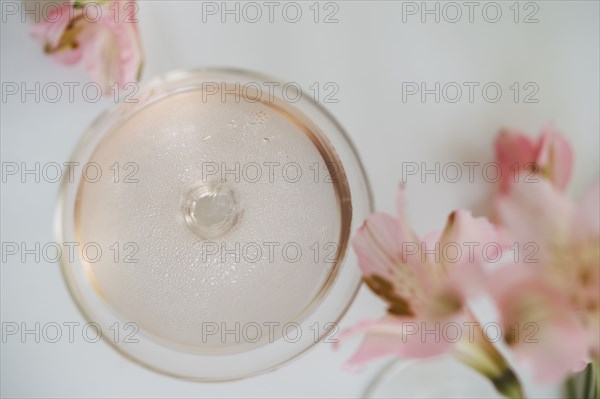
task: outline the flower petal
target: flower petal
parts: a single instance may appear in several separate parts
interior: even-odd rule
[[[600,234],[600,183],[597,178],[595,182],[588,190],[576,212],[574,230],[580,240],[587,240],[591,238],[597,238]]]
[[[498,197],[495,202],[495,210],[499,221],[510,232],[513,239],[517,241],[520,249],[531,242],[538,249],[535,260],[542,262],[549,261],[555,251],[568,245],[571,239],[574,210],[574,206],[564,194],[556,190],[548,181],[540,180],[535,183],[528,183],[522,182],[515,184],[509,193]]]
[[[536,157],[536,150],[535,145],[531,139],[519,132],[502,130],[499,134],[495,142],[495,148],[496,160],[502,173],[501,175],[500,188],[501,192],[507,192],[511,184],[515,181],[515,177],[519,176],[522,170],[528,170],[531,163],[535,161]]]
[[[44,51],[48,54],[56,61],[65,65],[72,65],[78,63],[82,56],[82,49],[79,40],[79,34],[84,28],[84,24],[83,20],[79,19],[81,12],[73,9],[71,4],[65,3],[59,8],[55,7],[50,9],[46,19],[43,21],[35,23],[30,27],[30,32],[33,37],[44,45]]]
[[[407,318],[401,318],[393,316],[387,316],[380,320],[363,322],[353,328],[343,331],[339,336],[339,342],[345,341],[350,336],[361,333],[366,334],[359,348],[347,362],[347,366],[355,366],[384,356],[395,355],[408,358],[426,358],[436,356],[448,352],[452,345],[451,340],[443,339],[440,325],[422,320]],[[428,335],[423,333],[429,331]]]
[[[107,92],[112,84],[119,81],[120,72],[119,71],[119,51],[116,39],[110,30],[104,28],[100,25],[96,25],[88,28],[82,38],[85,42],[83,53],[84,66],[94,81],[101,85],[103,92]]]
[[[505,238],[497,227],[490,223],[488,219],[484,217],[473,217],[469,210],[460,209],[451,213],[444,230],[440,238],[440,247],[443,252],[441,258],[442,262],[448,267],[452,265],[471,265],[474,267],[480,267],[485,261],[486,257],[492,258],[492,255],[485,255],[482,248],[487,248],[492,246],[501,250],[507,246]],[[459,253],[460,256],[450,256],[447,249],[453,246],[459,250],[453,251]]]
[[[391,305],[390,310],[411,309],[403,314],[411,315],[413,310],[410,302],[421,296],[420,274],[423,270],[419,253],[421,243],[402,217],[397,219],[382,213],[375,213],[370,215],[353,239],[352,244],[357,254],[359,264],[366,281],[373,290]],[[399,196],[403,195],[401,186]]]
[[[33,24],[30,29],[30,33],[35,39],[39,41],[47,47],[52,48],[56,48],[59,44],[64,33],[71,20],[71,16],[75,13],[74,12],[70,3],[65,3],[60,7],[49,7],[49,11],[45,20]]]
[[[540,169],[541,175],[551,181],[557,189],[564,190],[569,182],[572,171],[573,159],[573,152],[571,146],[567,140],[555,130],[553,126],[547,125],[542,131],[538,144],[536,163]]]
[[[143,62],[143,56],[140,37],[137,24],[126,20],[116,22],[111,12],[106,14],[97,25],[88,29],[89,33],[83,39],[86,43],[84,58],[86,68],[92,77],[107,91],[112,84],[117,83],[122,89],[128,83],[137,82]],[[133,1],[116,1],[117,6],[121,8],[121,13],[126,14],[126,10],[132,10],[127,5]]]
[[[490,275],[490,292],[499,309],[502,329],[506,343],[512,348],[518,361],[533,369],[534,377],[541,382],[558,382],[579,366],[587,358],[586,333],[576,317],[563,291],[547,283],[540,274],[538,268],[523,264],[514,264],[496,271]]]

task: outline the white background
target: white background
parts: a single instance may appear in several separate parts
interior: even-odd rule
[[[543,125],[552,121],[572,142],[575,153],[574,177],[568,192],[577,198],[599,173],[599,7],[596,1],[538,1],[537,23],[521,23],[526,13],[521,2],[520,23],[513,22],[512,2],[499,2],[503,15],[497,24],[484,20],[481,2],[470,23],[465,6],[460,21],[435,23],[432,15],[422,24],[419,14],[402,21],[402,1],[338,1],[337,23],[314,23],[311,2],[299,2],[304,14],[298,23],[286,22],[279,7],[271,24],[265,14],[258,23],[234,22],[232,16],[223,24],[218,14],[203,22],[201,1],[141,1],[138,17],[146,55],[144,79],[174,69],[216,65],[256,70],[307,86],[334,82],[339,86],[338,103],[324,104],[346,129],[356,145],[370,177],[378,209],[392,212],[397,184],[402,178],[402,162],[488,162],[493,160],[492,142],[500,127],[511,127],[536,136]],[[1,396],[49,397],[272,396],[359,396],[380,365],[375,363],[356,375],[340,368],[358,344],[354,340],[336,351],[325,343],[284,368],[256,378],[224,384],[200,384],[181,381],[147,371],[117,354],[104,343],[23,343],[13,337],[1,345]],[[3,162],[65,162],[83,131],[111,102],[110,98],[89,104],[77,89],[74,104],[66,96],[56,103],[15,96],[1,100],[1,153]],[[1,267],[1,322],[36,323],[83,321],[67,291],[57,264],[10,261]],[[29,181],[24,184],[14,179],[2,184],[1,223],[2,242],[52,242],[53,213],[59,184]],[[431,175],[425,183],[417,176],[408,177],[409,216],[419,234],[442,227],[450,210],[463,207],[485,215],[493,186],[483,180],[479,168],[472,184],[465,177],[457,183],[436,183]],[[28,34],[28,25],[17,16],[5,16],[1,30],[1,82],[39,83],[77,81],[85,83],[90,80],[81,66],[65,68],[50,61]],[[434,102],[430,95],[423,104],[416,95],[402,102],[402,82],[424,82],[432,87],[434,83],[459,82],[498,82],[504,91],[500,101],[493,104],[485,101],[478,89],[473,104],[468,101],[466,90],[458,103]],[[363,288],[341,325],[345,328],[364,318],[376,318],[384,313],[384,305]],[[509,85],[535,82],[539,88],[537,104],[514,102]]]

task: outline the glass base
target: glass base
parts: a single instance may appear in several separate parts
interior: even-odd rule
[[[479,374],[450,356],[443,356],[431,359],[417,360],[394,359],[374,378],[362,396],[366,398],[500,398],[492,384]]]

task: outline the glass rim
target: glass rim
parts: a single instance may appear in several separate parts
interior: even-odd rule
[[[242,371],[218,377],[204,377],[190,373],[174,372],[167,367],[163,367],[135,355],[125,347],[108,338],[106,334],[102,334],[102,340],[107,343],[123,356],[146,368],[159,373],[180,379],[203,382],[221,382],[238,380],[262,374],[278,368],[292,361],[305,353],[327,337],[344,316],[355,298],[361,285],[360,271],[357,265],[347,265],[353,256],[348,256],[352,251],[348,250],[337,274],[348,273],[348,266],[353,267],[358,276],[350,292],[346,292],[344,302],[337,307],[332,325],[319,333],[319,338],[304,344],[299,349],[267,366],[260,367],[251,371]],[[325,118],[339,136],[338,140],[346,146],[343,157],[338,146],[333,145],[345,169],[349,166],[346,161],[351,159],[354,170],[347,172],[357,183],[350,187],[353,207],[350,235],[354,233],[358,224],[363,222],[354,217],[355,209],[356,191],[360,190],[363,216],[373,211],[373,200],[368,178],[354,144],[341,125],[326,108],[309,96],[304,96],[302,101],[314,108],[314,113]],[[237,76],[246,79],[255,79],[260,82],[274,82],[285,84],[282,80],[260,73],[236,68],[218,67],[203,67],[199,68],[174,70],[149,79],[140,84],[140,93],[157,92],[166,85],[198,78],[198,82],[202,82],[202,76],[212,74]],[[125,115],[133,110],[145,108],[148,104],[143,102],[130,105],[121,103],[113,104],[96,118],[79,140],[69,159],[72,163],[85,158],[86,151],[95,148],[94,139],[101,139],[115,124],[114,118],[119,118],[119,111]],[[73,183],[64,178],[60,186],[54,224],[55,234],[59,243],[68,242],[68,227],[69,211],[74,212],[73,194],[80,182]],[[72,269],[76,268],[73,263],[61,257],[60,262],[61,272],[74,302],[86,321],[96,323],[93,305],[86,303],[84,296]],[[333,292],[333,287],[324,294],[323,302],[330,300],[329,295]],[[202,355],[192,355],[206,360],[205,364],[210,364],[210,356]],[[338,275],[333,283],[340,291]],[[330,139],[333,132],[324,132],[325,137]],[[260,352],[262,346],[248,352]],[[271,342],[263,346],[267,347],[275,345]],[[173,94],[167,91],[162,96]],[[317,308],[325,307],[322,302]],[[148,345],[159,343],[149,341]],[[296,104],[291,104],[291,108],[296,108]],[[153,100],[160,100],[160,95]],[[215,355],[213,360],[221,356]],[[307,117],[312,120],[311,115]]]

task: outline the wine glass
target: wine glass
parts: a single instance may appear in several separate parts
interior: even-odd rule
[[[56,220],[58,240],[72,252],[61,259],[62,272],[73,297],[89,324],[115,349],[144,366],[165,374],[198,381],[220,381],[242,378],[270,370],[294,358],[337,331],[337,324],[356,294],[362,277],[348,244],[351,235],[371,210],[372,203],[367,179],[353,144],[333,117],[296,85],[246,71],[223,69],[200,69],[172,72],[150,80],[135,93],[97,118],[74,151],[62,184]]]

